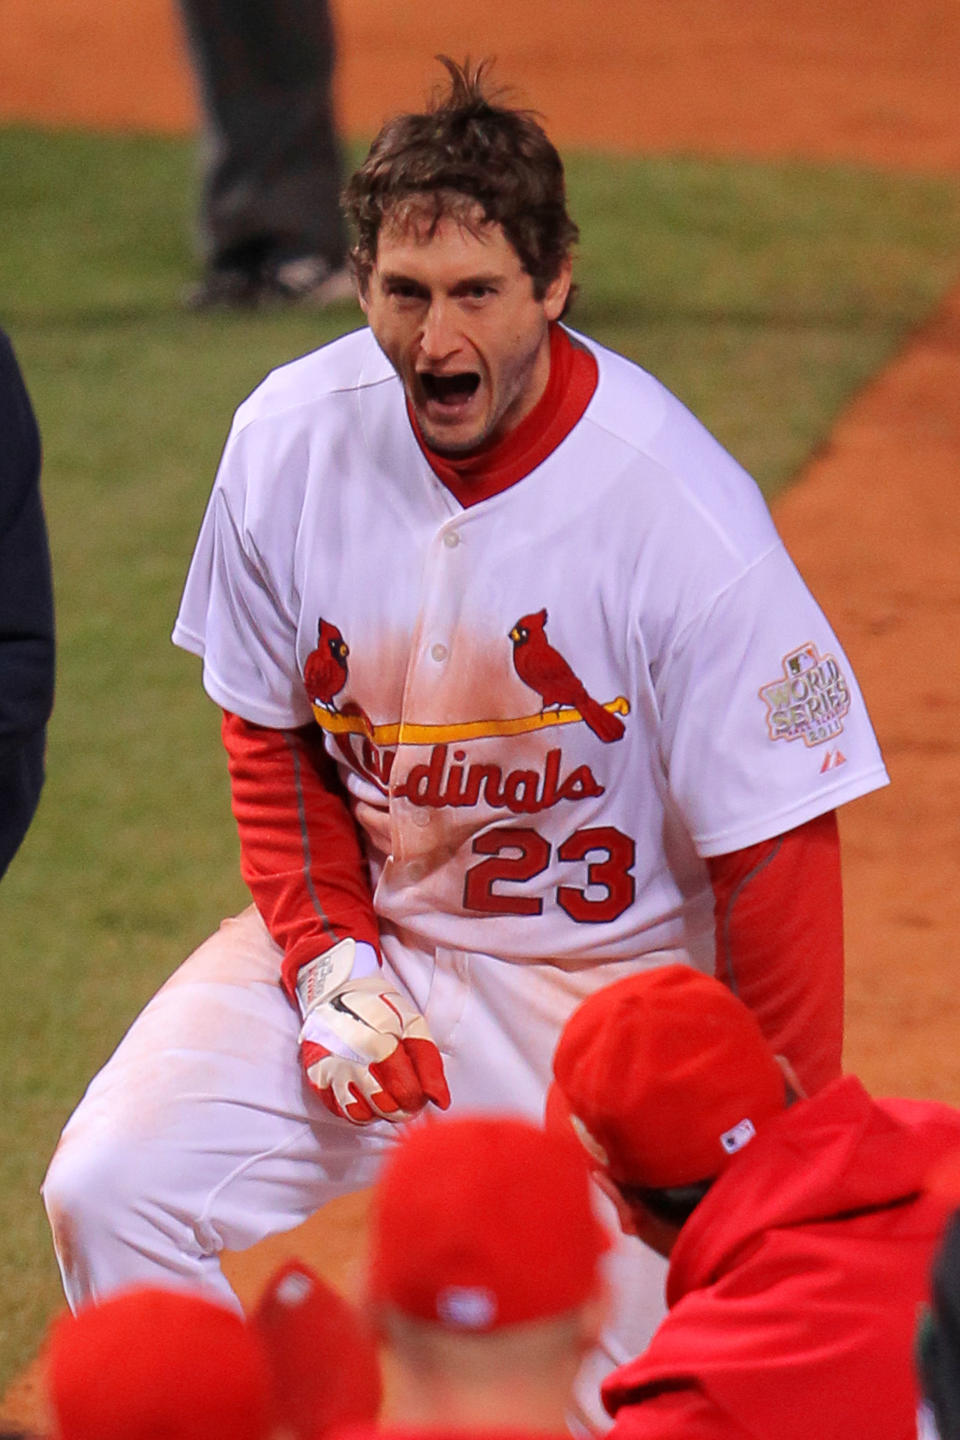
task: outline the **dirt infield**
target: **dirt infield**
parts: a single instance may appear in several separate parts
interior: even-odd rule
[[[436,75],[435,53],[497,55],[501,70],[545,115],[556,139],[608,148],[830,157],[929,169],[960,169],[960,129],[955,118],[960,84],[960,11],[953,0],[793,0],[787,9],[773,0],[603,0],[530,0],[477,0],[460,8],[418,0],[334,0],[340,38],[339,109],[346,132],[368,135],[386,113],[419,100]],[[137,5],[97,4],[92,0],[0,0],[0,115],[91,125],[187,130],[196,118],[174,0],[137,0]]]
[[[849,1007],[846,1062],[875,1090],[960,1100],[956,957],[960,949],[960,886],[957,881],[960,679],[955,643],[960,626],[960,509],[956,500],[960,455],[960,294],[954,290],[936,318],[854,402],[806,473],[777,506],[777,521],[790,549],[842,638],[860,677],[891,770],[892,786],[843,809]],[[342,54],[339,88],[342,123],[349,133],[369,133],[386,111],[418,100],[435,73],[433,53],[495,53],[524,98],[539,106],[559,140],[623,149],[827,157],[918,169],[959,170],[960,9],[950,0],[793,0],[785,26],[777,0],[753,0],[749,8],[718,0],[606,0],[600,28],[595,0],[553,0],[549,6],[476,0],[459,15],[421,0],[388,7],[380,0],[345,0],[338,6]],[[166,0],[110,7],[84,0],[0,0],[0,116],[89,125],[188,129],[195,113],[175,16]],[[226,1262],[242,1298],[249,1299],[280,1256],[299,1250],[341,1283],[362,1243],[363,1197],[322,1213],[310,1226]],[[28,1376],[7,1395],[2,1411],[9,1419],[36,1419],[33,1383]]]

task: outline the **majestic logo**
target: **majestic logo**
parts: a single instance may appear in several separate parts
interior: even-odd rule
[[[767,726],[770,739],[791,741],[802,737],[805,746],[812,747],[839,736],[843,729],[843,720],[849,710],[851,701],[849,687],[833,655],[821,655],[812,641],[791,652],[782,659],[782,677],[762,687],[758,693],[767,705]]]
[[[330,734],[346,760],[385,794],[392,793],[419,807],[470,807],[481,804],[519,814],[535,813],[564,800],[579,800],[605,793],[586,763],[563,775],[561,749],[548,750],[542,770],[520,769],[504,771],[497,763],[469,763],[464,744],[478,738],[506,738],[550,727],[585,722],[604,744],[619,740],[625,732],[621,716],[629,715],[629,702],[622,695],[602,705],[591,696],[563,656],[546,640],[546,609],[520,618],[510,631],[515,672],[540,697],[541,706],[538,712],[509,718],[467,720],[450,724],[412,724],[404,721],[375,725],[356,702],[336,703],[347,682],[349,647],[337,626],[322,618],[318,619],[317,645],[304,664],[304,680],[317,724]],[[390,782],[398,748],[405,745],[432,746],[429,763],[414,765],[399,784]]]

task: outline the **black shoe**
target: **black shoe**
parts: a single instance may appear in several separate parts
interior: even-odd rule
[[[352,274],[346,267],[334,268],[320,255],[309,254],[285,259],[267,259],[260,268],[259,275],[261,304],[275,302],[319,308],[356,300],[356,289]]]
[[[197,311],[216,309],[254,309],[261,301],[262,283],[259,267],[235,265],[213,268],[208,271],[200,281],[186,290],[183,297],[183,303],[187,309]]]
[[[248,310],[279,305],[294,305],[319,309],[356,300],[356,288],[351,272],[345,267],[333,269],[321,255],[303,255],[289,258],[271,258],[261,261],[212,267],[199,282],[185,291],[184,304],[189,310],[234,309]]]

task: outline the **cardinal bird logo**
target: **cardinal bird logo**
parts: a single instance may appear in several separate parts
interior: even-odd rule
[[[304,682],[310,699],[313,703],[331,711],[335,710],[334,697],[344,688],[348,675],[347,659],[349,649],[338,627],[320,617],[318,621],[317,646],[308,656],[304,666]]]
[[[609,743],[620,739],[624,733],[624,726],[621,720],[591,697],[564,657],[549,642],[545,633],[547,610],[542,609],[518,620],[509,633],[513,646],[513,659],[516,672],[524,683],[541,695],[542,710],[552,706],[571,706],[578,710],[584,721],[603,743]]]

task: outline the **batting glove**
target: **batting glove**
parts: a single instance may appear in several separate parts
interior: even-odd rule
[[[303,1022],[300,1034],[300,1057],[309,1082],[332,1114],[359,1125],[383,1119],[393,1122],[408,1120],[430,1102],[445,1110],[451,1104],[441,1058],[424,1019],[396,989],[383,981],[373,947],[347,938],[299,970],[296,987]]]

